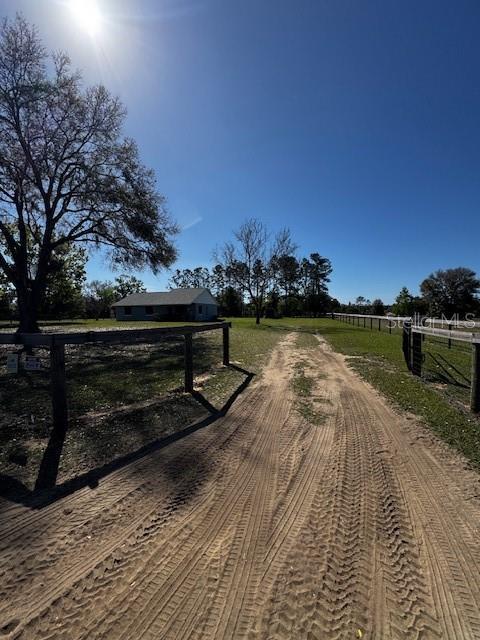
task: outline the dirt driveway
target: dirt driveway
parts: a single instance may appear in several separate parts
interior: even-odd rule
[[[478,476],[412,419],[398,416],[373,390],[348,369],[343,359],[321,342],[317,348],[302,353],[291,334],[275,351],[264,374],[243,393],[225,418],[108,476],[95,488],[87,488],[38,511],[2,504],[0,528],[0,639],[119,639],[244,638],[312,639],[339,638],[480,638],[480,509]],[[311,374],[316,374],[315,405],[326,416],[323,424],[309,425],[296,410],[291,382],[296,362],[308,359]]]

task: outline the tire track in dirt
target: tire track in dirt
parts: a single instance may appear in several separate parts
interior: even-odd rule
[[[318,348],[301,351],[291,333],[275,351],[262,377],[242,395],[225,418],[108,476],[95,490],[84,489],[38,512],[21,508],[3,509],[0,527],[0,638],[79,640],[220,639],[355,638],[361,632],[363,638],[480,638],[479,591],[480,554],[477,548],[480,520],[479,502],[466,497],[477,477],[463,468],[464,463],[419,426],[398,415],[335,354],[321,341]],[[313,401],[325,411],[325,422],[312,426],[295,411],[291,383],[295,363],[309,361],[305,374],[316,378]]]

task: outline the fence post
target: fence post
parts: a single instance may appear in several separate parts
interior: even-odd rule
[[[448,349],[451,349],[452,345],[452,341],[450,336],[448,340]],[[448,326],[449,331],[453,330],[452,329],[452,325],[450,323]]]
[[[404,321],[403,332],[402,348],[404,356],[408,369],[410,370],[412,369],[411,356],[411,338],[412,332],[411,327],[411,323]]]
[[[471,386],[471,410],[476,413],[480,412],[480,343],[472,343],[472,363]]]
[[[364,317],[364,328],[366,328],[366,317]]]
[[[55,338],[53,336],[50,348],[50,373],[51,393],[52,407],[53,429],[56,434],[65,434],[68,427],[68,413],[66,387],[65,354],[65,349],[64,344],[55,342]]]
[[[223,328],[223,363],[225,366],[229,366],[229,327],[227,326]]]
[[[186,333],[184,337],[184,343],[185,377],[185,392],[193,392],[193,337],[191,333]]]
[[[373,328],[373,318],[370,318],[370,330],[374,329]]]
[[[378,321],[378,331],[381,331],[381,318],[379,318]]]
[[[418,376],[422,376],[422,334],[417,332],[413,332],[412,337],[412,362],[411,369],[413,374]]]

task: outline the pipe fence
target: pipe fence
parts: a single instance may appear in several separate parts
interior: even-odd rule
[[[397,316],[379,316],[363,314],[351,314],[333,313],[332,318],[359,327],[382,330],[382,323],[388,323],[387,330],[391,334],[393,329],[400,329],[403,335],[402,348],[408,368],[415,375],[421,377],[424,371],[425,353],[423,346],[426,337],[443,339],[447,348],[451,350],[453,342],[470,345],[471,353],[470,388],[470,409],[476,413],[480,412],[480,332],[466,330],[480,328],[480,322],[474,321],[457,321],[447,322],[448,329],[438,328],[435,324],[445,324],[445,320],[433,318],[422,319],[422,324],[415,324],[411,322],[417,318]],[[425,326],[427,324],[434,326]]]

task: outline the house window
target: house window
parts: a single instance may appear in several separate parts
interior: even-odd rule
[[[203,305],[198,305],[198,313],[201,315],[203,312]]]
[[[125,306],[124,309],[124,315],[132,315],[132,310],[131,306]]]
[[[153,315],[154,311],[153,306],[145,306],[145,314],[148,315]]]

